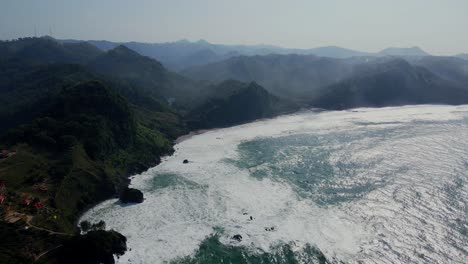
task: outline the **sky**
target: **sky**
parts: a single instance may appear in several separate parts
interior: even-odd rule
[[[468,53],[468,0],[0,0],[0,39],[12,39],[20,37],[50,35],[56,38],[67,39],[154,42],[170,42],[182,39],[195,40],[203,39],[216,44],[268,44],[291,48],[311,48],[323,46],[337,46],[364,51],[375,52],[388,47],[408,47],[417,46],[434,55],[451,55],[461,53]]]

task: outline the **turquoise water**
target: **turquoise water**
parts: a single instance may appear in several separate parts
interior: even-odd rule
[[[315,263],[324,264],[328,262],[325,256],[316,248],[308,245],[300,252],[295,252],[290,245],[284,245],[278,246],[272,249],[273,253],[265,252],[253,252],[246,248],[240,247],[227,246],[221,243],[218,235],[213,235],[207,239],[202,243],[194,256],[184,258],[172,261],[171,264],[194,264],[239,263],[259,264],[278,263],[289,263],[293,264],[300,263]]]
[[[296,190],[302,197],[311,199],[321,206],[331,205],[359,198],[371,191],[383,186],[386,181],[386,177],[375,179],[367,179],[363,181],[355,181],[351,184],[348,183],[360,172],[370,168],[373,164],[382,161],[378,158],[367,163],[358,163],[345,158],[334,164],[329,161],[333,152],[340,151],[357,141],[362,137],[366,137],[362,133],[344,134],[332,133],[328,135],[297,135],[278,138],[261,139],[245,142],[239,145],[239,150],[242,158],[235,163],[240,167],[248,169],[253,177],[261,178],[266,177],[284,181],[294,186]],[[366,138],[373,140],[380,140],[381,135],[375,133]]]
[[[83,218],[93,221],[106,220],[107,226],[127,235],[130,250],[117,263],[362,263],[465,263],[468,258],[468,171],[468,106],[409,106],[402,107],[319,113],[306,112],[231,128],[211,131],[191,138],[178,144],[174,155],[164,159],[160,165],[135,178],[132,182],[133,187],[143,190],[146,200],[143,204],[121,207],[113,200],[102,203],[88,212]],[[241,242],[231,238],[236,235],[242,235]],[[184,159],[190,160],[190,164],[181,164]]]

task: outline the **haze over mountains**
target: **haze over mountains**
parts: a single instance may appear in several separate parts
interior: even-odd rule
[[[464,56],[450,57],[440,57],[432,56],[418,47],[402,48],[389,47],[377,53],[368,53],[337,47],[325,47],[310,49],[289,49],[267,45],[249,46],[235,46],[211,44],[203,40],[196,42],[183,41],[155,44],[132,42],[122,44],[146,56],[156,58],[171,69],[179,72],[190,79],[215,83],[231,79],[246,82],[256,82],[264,87],[273,94],[282,98],[301,103],[309,104],[322,95],[328,93],[327,87],[359,78],[364,74],[369,75],[373,74],[373,68],[385,68],[385,64],[402,58],[410,63],[408,70],[416,72],[415,67],[424,67],[434,74],[434,82],[448,91],[453,88],[460,89],[466,88],[467,64],[465,60],[457,59]],[[105,41],[89,41],[104,51],[121,44]],[[415,98],[407,103],[427,102],[419,98]],[[63,43],[80,43],[75,40],[68,40]],[[387,85],[392,80],[386,80],[382,87]],[[395,78],[403,78],[401,71]],[[441,87],[435,90],[443,91]],[[382,85],[377,82],[373,85]],[[426,84],[417,85],[421,87]]]
[[[323,105],[318,98],[322,95],[335,91],[337,100],[349,94],[336,91],[333,87],[338,84],[349,83],[354,83],[353,90],[362,92],[361,87],[367,86],[375,92],[381,88],[396,94],[399,89],[420,89],[415,94],[407,95],[406,103],[449,103],[441,99],[445,93],[449,94],[453,88],[464,92],[467,88],[468,61],[452,57],[412,57],[408,58],[396,57],[375,57],[340,59],[313,56],[287,55],[250,56],[240,56],[223,61],[202,66],[194,67],[182,72],[185,76],[216,82],[225,79],[233,79],[246,82],[255,81],[275,95],[295,101]],[[421,99],[427,94],[429,86],[439,92],[440,98],[437,94],[430,101]],[[362,101],[362,105],[383,106],[376,101],[371,100],[366,102]],[[384,103],[388,98],[388,94],[382,93],[379,100]],[[424,78],[412,78],[421,75],[430,78],[430,82]],[[347,107],[355,107],[360,105],[359,103]],[[387,74],[385,78],[381,78],[383,73]],[[467,100],[465,95],[461,100]],[[359,83],[354,82],[359,79]]]
[[[307,50],[287,49],[267,45],[251,46],[235,46],[211,44],[205,41],[192,42],[182,41],[172,43],[152,44],[132,42],[122,44],[105,41],[57,40],[47,37],[2,43],[0,53],[5,58],[20,58],[32,61],[37,60],[43,63],[75,63],[83,65],[95,72],[113,80],[119,80],[132,87],[133,97],[149,98],[158,103],[152,105],[174,104],[173,106],[190,111],[204,102],[213,94],[223,94],[221,90],[215,91],[213,87],[226,80],[235,80],[246,83],[256,82],[274,96],[305,106],[325,106],[317,102],[318,98],[333,91],[337,93],[336,86],[359,81],[360,86],[352,90],[359,91],[359,87],[371,85],[374,91],[381,89],[402,89],[406,87],[421,90],[400,103],[460,103],[464,100],[435,95],[432,99],[423,99],[428,84],[426,79],[411,79],[409,74],[429,76],[432,92],[448,93],[453,92],[458,95],[467,89],[468,77],[468,61],[457,57],[447,57],[431,56],[417,47],[407,48],[388,48],[376,54],[365,53],[334,47],[327,47]],[[386,93],[382,93],[379,103],[370,101],[363,105],[385,106]],[[167,69],[164,61],[182,70],[177,73]],[[377,78],[382,72],[393,71],[395,67],[399,69],[383,79]],[[129,88],[120,90],[124,95],[129,93]],[[357,104],[348,107],[361,106]],[[152,57],[162,58],[157,60]]]
[[[269,45],[231,45],[213,44],[203,40],[192,42],[185,40],[181,40],[176,42],[158,43],[124,42],[116,42],[91,40],[86,41],[105,51],[114,48],[119,45],[123,45],[141,54],[158,60],[171,70],[178,71],[190,67],[219,61],[241,55],[247,56],[277,54],[287,55],[287,54],[310,55],[314,55],[322,57],[339,58],[346,58],[362,56],[431,56],[418,47],[402,48],[388,48],[376,53],[365,52],[334,46],[330,46],[307,49],[301,49],[285,48]],[[64,43],[72,43],[83,42],[79,40],[58,40]]]

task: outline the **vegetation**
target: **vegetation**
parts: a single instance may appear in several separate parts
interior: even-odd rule
[[[63,44],[58,42],[52,38],[48,37],[36,38],[21,38],[17,40],[0,42],[0,58],[6,59],[17,58],[33,63],[39,64],[60,63],[83,63],[99,55],[102,52],[96,47],[88,43],[69,43]]]
[[[80,230],[85,233],[89,232],[90,231],[105,230],[106,226],[105,222],[102,219],[100,222],[94,223],[93,224],[88,221],[84,221],[80,222],[79,227],[80,225]]]
[[[216,83],[229,79],[247,82],[254,81],[276,96],[309,106],[330,109],[336,109],[369,106],[383,106],[407,104],[425,104],[429,103],[464,104],[468,103],[468,99],[466,95],[468,78],[468,61],[459,58],[449,57],[424,57],[418,56],[402,57],[356,57],[344,59],[299,55],[285,55],[272,54],[263,56],[239,56],[218,62],[186,69],[182,73],[186,76],[194,79],[210,81]]]
[[[195,109],[187,116],[190,127],[199,128],[224,127],[242,123],[261,118],[271,117],[292,109],[296,109],[294,105],[281,100],[276,97],[271,95],[262,87],[255,83],[246,84],[236,81],[227,81],[214,88],[217,91],[221,91],[208,98],[206,102]]]
[[[19,186],[29,181],[31,185],[47,182],[53,186],[48,192],[51,198],[47,204],[58,211],[64,222],[54,227],[62,231],[72,231],[74,227],[74,221],[80,212],[89,206],[114,194],[124,183],[124,176],[129,171],[135,171],[142,168],[142,164],[151,165],[155,157],[171,151],[171,142],[160,133],[147,128],[136,121],[134,114],[125,99],[114,92],[100,82],[94,81],[88,81],[69,88],[65,88],[54,98],[44,116],[34,119],[31,123],[17,127],[6,134],[3,141],[7,147],[11,148],[22,144],[29,147],[20,149],[26,155],[35,157],[40,163],[29,170],[39,175],[34,178],[28,177]],[[19,170],[12,167],[5,167],[8,175],[16,174]],[[10,186],[15,186],[13,181],[7,181]],[[11,174],[8,169],[13,170]]]
[[[114,80],[117,80],[126,88],[118,90],[128,95],[129,91],[128,87],[132,87],[131,91],[134,93],[132,97],[138,97],[140,102],[147,98],[159,104],[164,105],[171,101],[182,102],[178,105],[183,105],[190,106],[192,98],[197,96],[197,91],[203,89],[203,86],[198,84],[179,75],[168,71],[163,67],[161,63],[148,57],[144,57],[124,46],[120,45],[97,57],[88,63],[89,68],[94,70],[94,71]]]
[[[91,254],[81,254],[80,263],[110,262],[113,253],[122,254],[121,237],[116,233],[103,231],[99,226],[84,223],[80,228],[92,230],[85,235],[77,235],[77,218],[87,208],[124,190],[128,183],[127,176],[158,164],[160,156],[172,153],[172,141],[190,129],[238,123],[272,115],[278,101],[256,84],[247,85],[236,82],[228,82],[220,86],[201,86],[174,73],[169,72],[158,62],[139,55],[123,47],[104,53],[94,51],[85,44],[60,44],[48,38],[30,38],[0,43],[0,147],[12,153],[0,158],[0,182],[6,186],[5,199],[0,206],[2,230],[7,237],[5,248],[18,247],[10,253],[1,253],[18,261],[22,258],[27,263],[36,258],[45,263],[71,263],[69,258],[65,258],[73,248],[81,248]],[[239,111],[239,116],[223,121],[226,111]],[[141,192],[129,190],[130,195],[142,200]],[[186,124],[185,119],[197,116],[197,122]],[[235,107],[244,99],[248,108]],[[93,241],[101,241],[106,248],[100,248]],[[210,105],[217,105],[217,111],[208,110]],[[41,237],[47,238],[43,240],[34,240]],[[218,89],[226,90],[222,94]]]
[[[462,104],[468,102],[468,89],[464,88],[446,80],[442,79],[425,68],[419,67],[414,67],[404,60],[400,59],[395,59],[388,62],[381,63],[370,67],[362,67],[356,77],[351,78],[325,88],[321,94],[314,100],[312,104],[317,107],[328,109],[346,109],[358,107],[379,107],[412,104],[428,104],[432,103],[445,104]]]
[[[76,235],[65,240],[62,245],[49,255],[40,260],[39,263],[52,263],[89,264],[115,264],[114,255],[118,257],[124,254],[127,250],[126,243],[126,238],[122,235],[114,231],[93,230],[83,235]]]
[[[7,264],[28,264],[34,262],[35,258],[44,252],[57,246],[63,238],[62,236],[51,234],[45,231],[33,229],[23,229],[23,223],[10,224],[0,221],[0,262]]]

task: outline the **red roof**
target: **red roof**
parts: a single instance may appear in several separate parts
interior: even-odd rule
[[[44,204],[40,202],[38,202],[34,204],[34,207],[38,209],[40,209],[44,207]]]
[[[2,153],[4,155],[8,155],[9,153],[9,151],[7,150],[2,150],[1,154]]]

